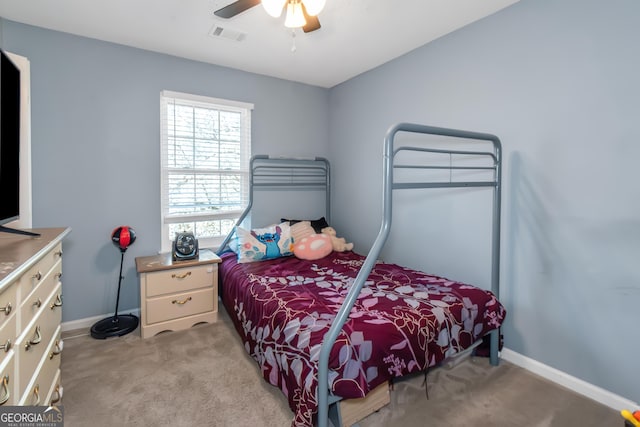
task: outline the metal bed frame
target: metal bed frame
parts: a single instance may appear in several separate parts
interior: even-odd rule
[[[392,217],[392,190],[410,189],[488,187],[493,188],[491,279],[491,291],[499,298],[500,239],[501,205],[501,141],[495,136],[490,134],[435,127],[409,123],[399,123],[388,129],[384,141],[383,168],[383,214],[382,223],[377,237],[350,289],[343,304],[329,330],[325,335],[320,351],[318,371],[318,427],[327,427],[329,417],[339,422],[340,415],[334,404],[331,410],[328,406],[337,402],[342,398],[330,394],[328,382],[328,364],[330,352],[358,296],[377,260],[390,232]],[[308,158],[289,158],[258,155],[251,158],[250,173],[250,188],[248,205],[237,221],[236,226],[240,225],[249,213],[253,205],[255,189],[302,189],[307,188],[324,190],[326,197],[326,218],[330,224],[330,168],[328,160],[322,157]],[[493,145],[492,151],[439,149],[416,146],[402,146],[395,148],[395,139],[398,133],[408,133],[489,142]],[[416,154],[412,160],[420,155],[416,153],[428,153],[435,155],[476,157],[490,160],[488,165],[453,166],[451,162],[447,165],[442,163],[414,164],[396,164],[396,156],[405,152]],[[419,180],[394,182],[394,170],[442,170],[450,172],[448,181]],[[491,172],[492,179],[467,180],[453,181],[451,171]],[[490,332],[490,364],[498,365],[499,330]],[[220,246],[218,253],[224,251],[235,231],[235,226]]]
[[[399,123],[389,129],[384,140],[383,171],[383,214],[382,223],[377,237],[353,283],[347,296],[333,323],[324,338],[320,352],[318,374],[318,427],[327,427],[329,398],[328,371],[328,362],[331,349],[340,332],[386,241],[391,227],[392,213],[392,191],[403,189],[485,187],[493,187],[492,249],[491,290],[499,299],[500,235],[501,187],[501,142],[495,135],[407,123]],[[401,132],[457,138],[480,141],[490,141],[493,145],[493,152],[478,151],[433,149],[409,146],[394,147],[396,135]],[[493,170],[493,180],[444,182],[394,182],[394,169],[437,169],[479,171]],[[452,156],[477,156],[490,158],[492,162],[492,166],[456,166],[401,164],[395,164],[396,155],[404,151],[419,153],[431,153]],[[494,366],[498,365],[499,331],[495,330],[490,333],[490,363]]]

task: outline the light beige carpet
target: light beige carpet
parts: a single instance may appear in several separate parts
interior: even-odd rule
[[[163,333],[142,341],[137,331],[122,337],[96,341],[84,331],[66,332],[62,360],[63,403],[66,427],[87,426],[208,426],[212,427],[275,426],[289,427],[293,416],[282,393],[262,379],[258,366],[247,354],[223,307],[217,324],[197,326],[185,331]],[[391,403],[358,423],[362,427],[402,426],[457,427],[483,426],[491,427],[622,427],[624,423],[617,412],[505,362],[498,367],[491,367],[486,358],[471,358],[451,369],[441,368],[432,370],[428,376],[429,400],[425,395],[422,375],[397,382],[391,394]]]

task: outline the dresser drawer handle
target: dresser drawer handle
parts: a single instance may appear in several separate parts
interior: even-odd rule
[[[8,303],[7,303],[5,307],[0,308],[0,311],[3,312],[8,316],[12,311],[12,306],[10,302]]]
[[[9,377],[10,376],[6,375],[2,378],[2,395],[0,398],[0,405],[4,405],[9,399],[11,394],[10,392],[9,385]]]
[[[176,300],[173,300],[172,303],[173,304],[183,305],[187,303],[187,302],[192,300],[192,297],[189,297],[184,300],[180,301]]]
[[[54,254],[55,256],[62,257],[63,253],[63,251],[61,250],[57,251]]]
[[[50,406],[52,406],[57,403],[61,401],[63,394],[63,387],[62,387],[58,384],[55,389],[54,392],[56,397],[51,399],[49,407]]]
[[[191,275],[191,271],[189,271],[187,272],[179,275],[174,273],[173,275],[172,273],[172,278],[183,279],[190,276]]]
[[[31,406],[38,406],[40,403],[39,384],[35,386],[33,390],[33,402]]]
[[[12,347],[12,344],[10,339],[8,339],[5,344],[0,345],[0,350],[4,350],[5,353],[9,351]]]
[[[57,340],[56,340],[54,345],[54,349],[49,355],[49,359],[52,360],[53,358],[61,353],[63,349],[63,341]]]
[[[59,272],[54,275],[56,276],[54,276],[57,281],[61,281],[60,280],[62,276],[62,274],[63,273]]]
[[[57,307],[61,307],[63,304],[60,294],[57,294],[55,299],[54,302],[51,303],[50,308],[52,310]]]
[[[34,335],[32,339],[27,341],[25,344],[25,348],[27,351],[32,347],[30,346],[36,345],[40,343],[42,338],[40,325],[36,326],[36,327]]]
[[[38,299],[31,305],[37,306],[35,307],[40,308],[42,306],[42,302],[40,298],[36,298]]]
[[[33,275],[33,278],[37,280],[38,281],[40,281],[42,278],[42,274],[39,270],[37,273]]]

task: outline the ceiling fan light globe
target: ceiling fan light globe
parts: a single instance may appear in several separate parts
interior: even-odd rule
[[[261,0],[262,5],[266,12],[272,17],[277,18],[281,16],[286,0]]]
[[[326,1],[327,0],[301,0],[304,5],[307,12],[310,16],[315,16],[319,14],[323,9],[325,7]]]
[[[285,27],[290,28],[298,28],[303,27],[307,23],[300,3],[295,3],[289,2],[287,5],[287,10],[285,22]]]

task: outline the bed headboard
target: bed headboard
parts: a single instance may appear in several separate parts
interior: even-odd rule
[[[265,155],[253,155],[250,161],[249,182],[249,198],[247,207],[242,213],[232,231],[228,234],[218,250],[218,254],[225,250],[236,229],[244,220],[251,211],[255,200],[255,192],[260,191],[317,190],[325,192],[325,217],[330,224],[330,202],[331,198],[330,189],[330,165],[328,160],[322,157],[300,158],[277,157]]]

